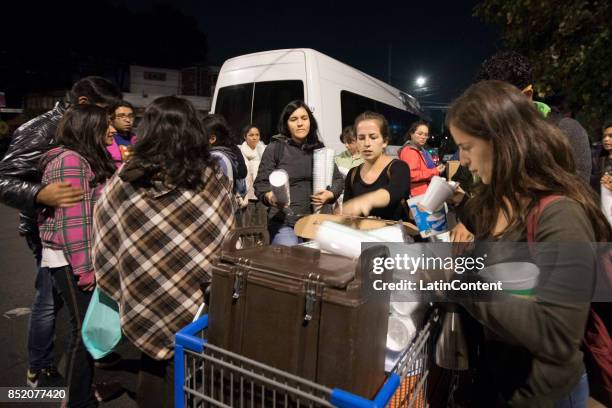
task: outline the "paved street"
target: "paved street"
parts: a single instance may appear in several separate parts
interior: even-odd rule
[[[27,330],[30,308],[34,292],[35,266],[34,259],[25,242],[17,233],[18,212],[0,203],[0,280],[2,284],[0,288],[0,386],[25,386],[27,363]],[[97,370],[95,381],[119,380],[126,390],[120,397],[102,405],[111,408],[122,408],[135,407],[134,397],[137,381],[139,352],[124,341],[118,350],[125,359],[113,370]],[[62,309],[57,318],[56,353],[59,371],[63,373],[64,351],[68,339],[69,325],[66,310]],[[37,407],[52,408],[51,404],[24,404],[19,407]]]

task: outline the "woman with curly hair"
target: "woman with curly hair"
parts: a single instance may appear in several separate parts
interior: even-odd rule
[[[157,98],[147,109],[139,129],[139,136],[129,160],[109,181],[94,214],[96,237],[94,247],[94,267],[99,288],[118,303],[123,334],[142,352],[137,398],[138,406],[167,407],[173,405],[173,372],[174,334],[192,320],[203,297],[200,284],[211,279],[211,262],[234,223],[231,187],[209,151],[209,136],[203,129],[194,106],[187,100],[172,96]]]

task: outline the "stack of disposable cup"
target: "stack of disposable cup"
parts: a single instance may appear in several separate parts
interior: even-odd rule
[[[420,204],[424,196],[424,194],[410,198],[408,201],[408,205],[413,216],[415,223],[419,230],[420,234],[424,239],[435,235],[439,235],[448,232],[448,224],[446,216],[446,206],[442,205],[436,210],[431,213],[420,209]]]
[[[502,282],[503,290],[508,291],[523,291],[535,289],[540,273],[540,269],[536,264],[528,262],[507,262],[489,265],[481,270],[479,274],[482,278],[490,282]]]
[[[601,187],[601,207],[602,211],[610,223],[612,224],[612,192],[606,187],[602,184]]]
[[[429,213],[432,213],[436,211],[444,204],[446,200],[452,197],[459,183],[452,181],[448,182],[443,178],[438,176],[434,176],[431,181],[427,189],[419,203],[420,207]]]
[[[277,169],[272,172],[269,177],[269,181],[271,186],[271,190],[275,196],[276,200],[279,204],[283,204],[290,205],[290,199],[289,176],[285,170],[281,169]]]
[[[336,254],[354,259],[357,259],[361,254],[361,244],[364,242],[385,242],[380,238],[363,231],[356,230],[347,226],[329,221],[323,221],[320,225],[317,230],[315,238],[321,249]]]
[[[313,194],[326,189],[332,184],[333,176],[335,152],[332,148],[325,148],[317,149],[313,152]]]

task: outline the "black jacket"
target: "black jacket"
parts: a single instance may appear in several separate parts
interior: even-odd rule
[[[257,177],[254,183],[255,193],[260,202],[267,203],[263,196],[272,189],[269,183],[269,175],[276,169],[284,169],[289,174],[290,182],[290,204],[289,211],[270,207],[269,214],[269,221],[291,226],[301,217],[312,213],[311,200],[310,196],[312,195],[313,151],[304,149],[303,146],[294,143],[292,139],[277,134],[264,152],[258,171]],[[334,195],[334,199],[338,198],[344,189],[344,180],[335,163],[332,185],[330,190]],[[279,156],[277,150],[282,146],[282,151]]]
[[[11,143],[6,154],[0,164],[0,202],[7,205],[21,210],[19,230],[21,234],[35,238],[38,236],[37,213],[39,207],[36,203],[36,196],[42,188],[41,179],[42,175],[40,170],[39,163],[42,155],[55,146],[55,135],[58,123],[64,114],[67,108],[63,103],[58,102],[52,110],[41,115],[22,125],[14,132]]]

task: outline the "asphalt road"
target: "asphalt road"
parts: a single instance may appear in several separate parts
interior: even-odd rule
[[[27,332],[31,303],[34,295],[35,265],[34,259],[24,240],[17,232],[18,214],[16,210],[0,204],[0,283],[0,344],[0,387],[25,386],[28,359],[27,354]],[[123,341],[118,350],[124,359],[112,370],[96,370],[95,382],[113,380],[120,381],[125,390],[118,398],[100,405],[109,408],[122,408],[137,407],[134,400],[139,366],[139,353],[128,341]],[[58,314],[56,326],[55,356],[60,373],[63,373],[64,353],[68,340],[69,326],[68,315],[64,307]],[[52,408],[53,404],[19,403],[19,407],[35,407]],[[10,406],[1,403],[0,406]]]

